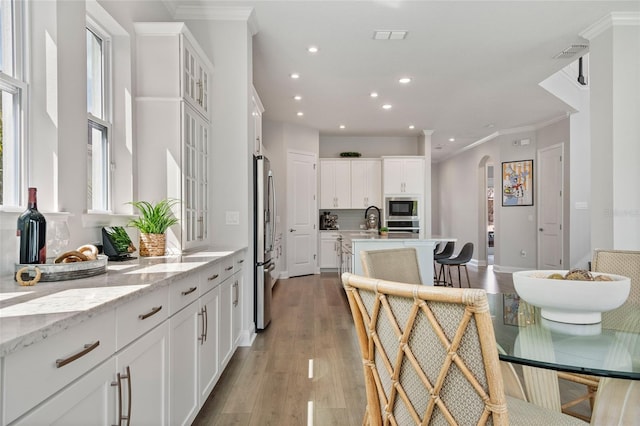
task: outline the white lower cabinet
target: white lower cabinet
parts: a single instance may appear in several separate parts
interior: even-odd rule
[[[83,426],[87,425],[104,426],[110,426],[117,424],[116,415],[116,405],[117,394],[112,384],[116,367],[115,358],[112,358],[87,374],[67,388],[59,393],[18,421],[15,425],[38,425]]]
[[[220,323],[218,340],[219,344],[219,364],[223,369],[231,357],[233,348],[232,343],[232,310],[234,278],[235,274],[224,281],[220,287]]]
[[[199,409],[198,386],[198,353],[200,343],[198,339],[200,335],[202,322],[200,304],[196,301],[187,306],[187,307],[170,318],[170,425],[177,425],[191,424]]]
[[[220,291],[218,286],[201,297],[200,302],[200,306],[201,312],[204,316],[203,321],[204,330],[198,340],[199,358],[198,362],[199,368],[199,388],[200,396],[199,403],[200,407],[204,404],[215,385],[219,376],[220,372],[218,360],[218,327],[220,323],[219,314],[219,307]]]
[[[319,268],[339,268],[338,255],[338,241],[339,233],[332,233],[320,232],[320,257],[319,261],[320,263]]]
[[[141,337],[129,346],[116,355],[116,369],[117,373],[115,383],[117,397],[116,406],[116,424],[121,424],[120,420],[128,419],[127,424],[160,426],[169,424],[169,325],[166,321]]]
[[[12,353],[2,359],[0,424],[38,425],[43,424],[68,425],[190,425],[210,394],[238,344],[242,329],[242,312],[241,295],[246,252],[241,252],[218,260],[197,276],[183,279],[157,289],[35,344]]]

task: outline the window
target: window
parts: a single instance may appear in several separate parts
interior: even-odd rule
[[[90,22],[86,30],[87,58],[87,103],[88,125],[87,164],[87,210],[92,211],[110,211],[110,145],[111,135],[109,67],[110,49],[109,35]]]
[[[22,43],[23,20],[23,2],[18,0],[0,0],[0,206],[17,206],[21,204],[20,195],[22,191],[24,171],[23,160],[24,144],[24,131],[23,112],[26,108],[26,85],[23,74],[23,59],[24,49]]]

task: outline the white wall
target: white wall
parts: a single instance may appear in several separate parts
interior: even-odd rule
[[[341,152],[349,151],[360,152],[362,157],[371,158],[377,158],[386,155],[418,155],[419,146],[417,137],[390,136],[386,137],[350,136],[320,136],[319,154],[320,158],[332,158],[339,157]]]
[[[135,69],[135,58],[133,22],[140,20],[171,20],[162,2],[120,1],[32,1],[28,25],[31,50],[29,57],[29,113],[27,121],[28,168],[27,185],[38,187],[38,207],[48,220],[68,219],[70,234],[69,249],[83,244],[101,241],[100,228],[105,225],[127,223],[122,217],[86,214],[86,146],[87,124],[86,101],[86,52],[85,37],[86,15],[88,10],[97,17],[108,12],[114,19],[105,25],[109,31],[114,31],[113,46],[119,48],[113,59],[114,81],[114,99],[113,158],[115,163],[113,212],[125,214],[132,213],[132,208],[124,203],[133,199],[136,181],[133,167],[135,148],[132,138],[135,113],[132,109],[132,97],[135,90],[131,76]],[[0,276],[13,275],[18,240],[15,235],[17,214],[0,213]],[[69,214],[54,215],[61,211]]]

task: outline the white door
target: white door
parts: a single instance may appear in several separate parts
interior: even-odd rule
[[[316,268],[317,233],[316,226],[317,217],[316,198],[316,156],[311,153],[290,152],[287,157],[287,204],[288,208],[287,221],[287,266],[290,277],[313,274]]]
[[[538,202],[538,269],[564,269],[563,252],[562,220],[563,208],[563,143],[538,151],[538,185],[539,189]]]

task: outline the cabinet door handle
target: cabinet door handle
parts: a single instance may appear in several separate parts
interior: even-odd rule
[[[233,269],[233,265],[227,267],[226,266],[225,271],[229,271]]]
[[[151,311],[145,314],[141,314],[137,316],[140,320],[144,320],[156,314],[162,309],[162,304],[161,306],[155,307],[152,308]]]
[[[192,293],[197,290],[197,287],[192,287],[187,290],[181,292],[181,295],[184,296],[188,295]]]
[[[99,339],[93,343],[85,344],[82,350],[66,358],[62,359],[56,359],[56,368],[60,368],[82,357],[98,347],[100,343]]]
[[[201,312],[197,314],[202,317],[202,333],[201,333],[199,338],[198,339],[203,345],[205,341],[206,341],[208,332],[208,314],[207,310],[206,305],[199,311]]]
[[[127,419],[127,425],[131,424],[130,423],[132,406],[132,388],[131,379],[130,368],[128,365],[126,368],[126,374],[117,373],[117,381],[111,383],[111,386],[118,386],[118,404],[119,408],[118,417],[118,422],[116,426],[122,426],[122,421]],[[122,380],[127,378],[128,382],[128,405],[127,416],[123,415],[122,392]]]
[[[219,274],[214,274],[206,279],[208,279],[208,281],[216,280],[215,279],[219,277]]]
[[[233,286],[234,288],[234,298],[233,305],[235,308],[238,304],[239,296],[239,285],[237,280],[236,280]]]

